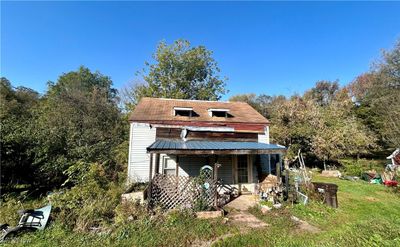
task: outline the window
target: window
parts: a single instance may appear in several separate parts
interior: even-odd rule
[[[248,183],[248,168],[247,155],[238,155],[237,158],[237,167],[238,183]]]
[[[209,109],[208,111],[210,116],[213,117],[222,117],[226,118],[232,116],[228,113],[229,111],[229,109]]]
[[[174,107],[174,116],[179,116],[192,117],[193,113],[193,109],[188,107]]]
[[[176,163],[172,159],[168,157],[164,157],[163,162],[163,174],[170,175],[176,175]]]

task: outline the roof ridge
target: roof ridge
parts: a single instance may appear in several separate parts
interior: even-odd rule
[[[182,99],[166,98],[150,97],[144,97],[142,98],[155,99],[163,100],[176,101],[185,101],[202,102],[206,102],[223,103],[243,103],[248,104],[247,102],[237,101],[220,101],[204,100],[188,99]]]

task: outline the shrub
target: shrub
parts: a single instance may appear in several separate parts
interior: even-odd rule
[[[125,201],[121,203],[116,207],[115,212],[115,223],[118,225],[122,225],[127,223],[131,221],[142,220],[149,217],[147,210],[144,205],[141,205],[139,200],[134,201],[136,202],[127,202]]]
[[[384,170],[385,166],[385,161],[377,160],[357,159],[359,160],[351,159],[342,159],[338,161],[340,163],[342,167],[342,171],[347,175],[354,176],[360,176],[366,171],[372,170],[376,170],[377,172],[381,172]]]
[[[74,182],[79,181],[75,186],[70,189],[53,194],[50,199],[55,209],[55,213],[54,213],[56,220],[71,229],[82,231],[87,231],[92,228],[103,227],[109,224],[114,220],[115,210],[120,201],[122,190],[118,183],[110,182],[105,178],[105,172],[104,167],[100,164],[90,164],[89,168],[84,167],[85,173],[79,173],[84,177],[74,176]]]

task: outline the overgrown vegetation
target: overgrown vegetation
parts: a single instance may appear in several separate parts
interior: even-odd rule
[[[385,166],[388,161],[386,160],[380,160],[358,159],[341,159],[340,158],[339,163],[341,165],[340,170],[346,175],[354,176],[358,176],[360,177],[364,172],[369,171],[375,171],[379,173],[381,173],[385,170]]]
[[[339,187],[338,197],[339,208],[335,209],[328,207],[320,202],[313,201],[306,206],[299,204],[292,205],[288,204],[282,209],[274,209],[265,215],[256,208],[250,209],[252,213],[269,225],[265,228],[242,232],[235,225],[222,223],[222,219],[208,220],[200,220],[195,218],[188,212],[174,211],[167,215],[159,214],[151,216],[144,213],[139,205],[133,203],[121,204],[116,207],[114,216],[115,222],[86,232],[78,231],[67,228],[59,219],[55,219],[47,230],[24,235],[19,238],[5,244],[5,246],[24,246],[28,245],[39,246],[55,245],[60,246],[187,246],[194,244],[201,244],[210,243],[218,237],[230,234],[215,243],[215,246],[355,246],[398,246],[400,242],[400,219],[398,215],[400,208],[400,196],[390,188],[361,181],[354,182],[332,178],[315,177],[315,181],[336,183]],[[293,215],[318,228],[318,231],[311,232],[298,226],[300,224],[292,220]],[[18,204],[14,201],[14,205],[18,209]],[[5,215],[1,209],[1,216]]]

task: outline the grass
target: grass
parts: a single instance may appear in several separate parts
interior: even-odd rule
[[[163,246],[188,246],[213,240],[228,233],[235,233],[235,235],[222,239],[213,245],[218,246],[400,246],[400,193],[391,190],[381,185],[375,185],[360,181],[355,182],[333,178],[314,177],[314,181],[337,183],[339,187],[338,197],[339,208],[333,209],[317,202],[312,202],[306,206],[300,205],[287,205],[282,209],[270,211],[267,215],[263,215],[258,208],[253,208],[249,211],[262,220],[269,224],[266,228],[255,230],[240,232],[236,226],[229,224],[222,224],[222,219],[206,220],[196,219],[185,214],[173,213],[166,216],[160,216],[146,217],[141,220],[129,222],[122,224],[112,224],[105,230],[99,233],[83,233],[67,229],[56,221],[44,231],[24,235],[3,246]],[[319,228],[320,232],[314,233],[300,230],[295,222],[291,221],[291,216],[295,216]]]
[[[306,206],[300,205],[288,206],[284,209],[280,211],[273,211],[263,216],[257,209],[253,209],[253,213],[272,226],[267,229],[255,231],[225,239],[217,244],[217,246],[400,246],[400,198],[399,194],[393,193],[392,190],[381,185],[373,185],[362,181],[354,182],[332,178],[315,177],[313,181],[336,183],[339,187],[338,197],[339,201],[339,209],[334,209],[330,208],[320,203],[312,202]],[[298,231],[296,224],[291,223],[290,216],[293,215],[318,227],[321,231],[317,233],[309,233],[302,231]]]
[[[8,242],[3,246],[99,246],[189,246],[196,242],[205,241],[227,233],[233,230],[228,226],[220,223],[222,219],[208,220],[202,220],[182,215],[177,215],[160,220],[156,218],[133,223],[108,229],[107,231],[100,233],[81,233],[70,230],[57,223],[53,224],[44,231],[26,234],[17,239]]]

